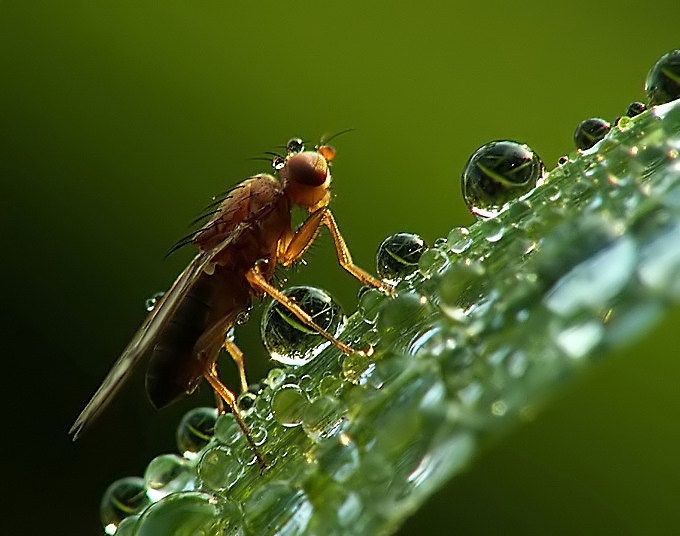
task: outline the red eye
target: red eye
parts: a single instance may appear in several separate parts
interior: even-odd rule
[[[310,186],[320,186],[325,183],[328,176],[328,167],[327,162],[324,156],[318,152],[304,152],[293,155],[289,158],[286,166],[288,169],[288,177],[296,182]]]

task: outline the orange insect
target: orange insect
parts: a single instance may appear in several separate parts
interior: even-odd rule
[[[323,145],[306,152],[301,139],[294,138],[287,143],[285,157],[276,155],[273,162],[278,178],[268,174],[260,174],[247,179],[232,189],[206,224],[184,242],[196,244],[200,251],[158,302],[71,428],[73,439],[95,419],[116,394],[137,364],[145,357],[149,358],[146,380],[146,391],[153,406],[159,409],[194,391],[204,377],[216,394],[218,408],[222,413],[226,402],[254,450],[260,463],[264,464],[238,408],[235,394],[222,383],[216,372],[216,362],[220,348],[225,348],[237,365],[242,392],[248,389],[241,350],[226,334],[234,325],[239,314],[250,307],[253,296],[269,295],[285,307],[301,321],[348,355],[356,351],[316,324],[306,312],[269,282],[277,264],[287,267],[299,260],[315,239],[322,225],[329,229],[342,267],[364,284],[389,292],[391,288],[354,264],[344,240],[329,209],[331,176],[329,165],[336,152],[331,146]],[[294,205],[309,210],[309,217],[294,231],[292,227],[291,210]]]

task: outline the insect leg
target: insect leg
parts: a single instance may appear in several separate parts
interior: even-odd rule
[[[346,354],[359,353],[367,353],[363,351],[357,351],[340,341],[321,327],[316,324],[310,315],[306,312],[294,301],[269,283],[261,274],[258,267],[252,267],[245,275],[252,288],[268,295],[281,304],[306,325],[311,328]]]
[[[244,361],[244,357],[243,353],[231,339],[227,338],[224,342],[223,346],[230,355],[237,367],[239,373],[241,385],[241,392],[247,392],[249,388],[245,372]]]
[[[325,210],[322,222],[329,230],[333,239],[340,265],[353,276],[364,284],[381,290],[389,294],[393,294],[393,288],[377,279],[353,263],[349,250],[340,232],[336,222],[332,214],[329,210]]]
[[[253,451],[262,470],[266,469],[267,465],[253,440],[250,432],[244,420],[238,407],[234,393],[225,386],[221,381],[218,376],[215,363],[212,363],[210,367],[205,371],[204,376],[215,392],[230,408],[238,425],[241,429],[249,444]]]

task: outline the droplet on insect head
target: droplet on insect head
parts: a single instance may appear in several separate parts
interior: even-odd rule
[[[217,412],[215,408],[199,407],[191,410],[185,414],[180,423],[177,430],[176,439],[179,451],[186,459],[195,459],[202,448],[208,444],[214,433],[215,423],[217,419]]]
[[[262,339],[272,359],[282,363],[297,366],[308,363],[330,344],[315,331],[301,321],[286,308],[277,302],[271,302],[267,307],[262,317],[261,330]],[[313,318],[315,323],[326,331],[335,336],[339,334],[344,327],[346,319],[342,310],[329,294],[322,290],[308,286],[300,286],[287,288],[282,292],[291,299]]]
[[[416,234],[408,233],[398,233],[387,238],[382,242],[378,249],[376,257],[377,272],[380,278],[391,284],[396,284],[398,281],[416,274],[418,270],[418,262],[423,252],[427,250],[427,246],[422,238]]]
[[[162,298],[164,296],[164,292],[157,292],[145,301],[145,308],[147,312],[153,311],[158,303]]]
[[[151,461],[147,467],[144,476],[148,496],[154,501],[160,500],[162,498],[171,493],[187,490],[190,483],[193,477],[193,473],[187,460],[175,455],[167,454],[158,456]]]
[[[297,153],[304,151],[304,144],[302,139],[298,138],[293,138],[288,141],[286,146],[286,150],[288,154]]]
[[[632,118],[643,113],[646,109],[646,105],[641,102],[636,102],[630,103],[627,109],[625,115],[630,118]]]
[[[608,134],[611,129],[610,123],[601,118],[590,118],[579,123],[574,133],[574,143],[579,150],[585,150],[589,149],[604,138]]]
[[[279,155],[276,155],[272,160],[272,167],[277,171],[282,169],[285,165],[285,158]]]
[[[507,203],[531,191],[545,172],[543,163],[537,154],[528,146],[514,141],[492,141],[479,148],[470,158],[464,168],[461,181],[463,198],[471,212],[476,216],[484,218],[495,217]]]
[[[108,487],[103,496],[100,508],[100,514],[105,533],[109,535],[115,534],[120,523],[124,518],[138,513],[148,506],[151,502],[146,493],[146,489],[142,478],[134,477],[127,477],[114,482]]]
[[[680,97],[680,49],[676,49],[662,56],[651,69],[647,76],[645,84],[645,91],[649,104],[652,106],[669,102]]]

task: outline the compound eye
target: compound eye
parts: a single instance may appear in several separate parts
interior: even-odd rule
[[[297,153],[304,151],[304,147],[303,140],[299,138],[293,138],[289,140],[286,146],[286,150],[288,154],[292,154]]]
[[[292,156],[287,160],[288,176],[296,183],[314,187],[324,185],[328,176],[328,166],[326,161],[323,156],[316,152],[304,152]]]
[[[334,148],[330,146],[324,145],[321,146],[317,148],[317,152],[322,155],[327,162],[331,162],[334,159],[336,152]]]

